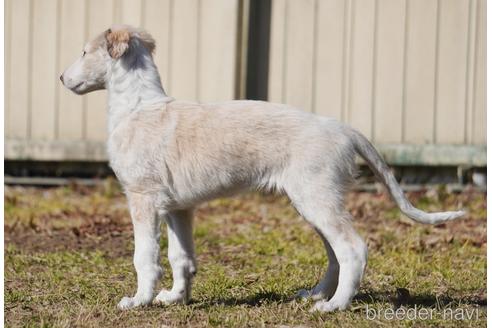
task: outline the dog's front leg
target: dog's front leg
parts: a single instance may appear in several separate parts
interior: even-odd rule
[[[194,245],[192,237],[192,210],[180,210],[171,212],[167,217],[168,243],[168,254],[169,260],[173,273],[173,285],[171,290],[164,289],[156,296],[155,301],[158,303],[168,304],[177,303],[187,303],[191,296],[191,287],[192,279],[196,272],[196,265],[194,249]]]
[[[135,243],[134,260],[134,264],[137,274],[137,279],[138,285],[136,294],[132,297],[123,297],[118,306],[121,309],[127,309],[152,303],[154,288],[162,273],[159,261],[160,247],[159,248],[160,228],[160,223],[155,206],[155,201],[152,195],[129,193],[128,196],[130,211],[134,228],[134,239]]]

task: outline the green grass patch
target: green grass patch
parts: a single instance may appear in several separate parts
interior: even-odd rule
[[[5,279],[5,325],[12,326],[154,327],[158,326],[227,327],[295,326],[324,327],[424,327],[486,327],[486,279],[485,225],[486,219],[485,195],[478,193],[444,196],[427,196],[418,203],[427,208],[455,208],[469,203],[470,217],[463,221],[434,227],[413,224],[401,217],[387,198],[365,193],[350,193],[347,206],[356,217],[356,227],[369,243],[369,263],[361,288],[350,310],[332,313],[310,313],[311,303],[291,299],[299,289],[312,287],[325,273],[327,262],[321,240],[290,206],[286,198],[253,194],[231,199],[221,199],[199,207],[196,213],[195,237],[199,270],[194,282],[192,301],[190,305],[154,306],[124,312],[117,310],[116,305],[122,296],[131,295],[136,289],[136,277],[133,269],[131,227],[124,197],[110,185],[98,190],[75,190],[68,188],[37,190],[6,190],[6,220]],[[381,314],[399,306],[407,311],[412,309],[434,311],[432,318],[410,320],[388,319]],[[172,286],[170,269],[166,258],[167,242],[164,231],[161,243],[165,273],[159,288]],[[472,318],[442,317],[446,308],[456,314],[459,309],[472,313]],[[368,313],[380,312],[379,317],[369,320]]]

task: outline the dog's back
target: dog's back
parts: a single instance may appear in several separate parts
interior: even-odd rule
[[[236,101],[202,104],[190,102],[172,101],[163,108],[144,110],[134,113],[115,130],[110,139],[110,155],[119,158],[112,161],[113,170],[118,171],[118,166],[124,167],[118,175],[122,182],[133,188],[155,190],[167,185],[173,201],[187,203],[202,195],[206,199],[243,189],[260,188],[283,190],[293,177],[307,178],[303,175],[319,170],[350,180],[353,169],[353,148],[346,136],[344,126],[335,120],[316,116],[285,105],[256,101]],[[126,172],[132,172],[132,176],[125,178]],[[145,177],[134,172],[141,172]]]

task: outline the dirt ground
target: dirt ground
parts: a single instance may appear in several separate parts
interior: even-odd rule
[[[355,226],[369,245],[369,263],[360,291],[349,311],[324,314],[308,312],[312,304],[291,299],[298,289],[313,286],[322,275],[327,263],[322,244],[318,237],[293,209],[285,197],[254,194],[214,201],[200,206],[196,212],[195,236],[199,269],[191,304],[166,307],[154,306],[127,312],[117,311],[116,306],[120,298],[133,292],[136,284],[132,265],[133,235],[125,199],[114,181],[108,179],[100,186],[92,188],[77,186],[50,188],[5,187],[5,325],[10,326],[184,326],[367,326],[472,326],[486,326],[486,194],[468,189],[461,193],[447,194],[445,187],[407,194],[414,204],[428,211],[448,210],[466,208],[469,213],[465,219],[434,226],[419,225],[404,217],[385,193],[350,192],[347,198],[347,206],[355,219]],[[401,319],[383,317],[384,311],[399,308],[436,311],[433,318]],[[172,278],[164,255],[163,262],[166,272],[162,285],[170,287]],[[162,254],[166,255],[167,243],[163,232]],[[470,315],[461,317],[459,311],[467,310]]]

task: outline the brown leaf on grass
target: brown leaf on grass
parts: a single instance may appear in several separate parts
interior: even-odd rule
[[[76,237],[80,237],[81,236],[81,232],[80,231],[77,227],[73,227],[71,231],[72,231],[72,232]]]

